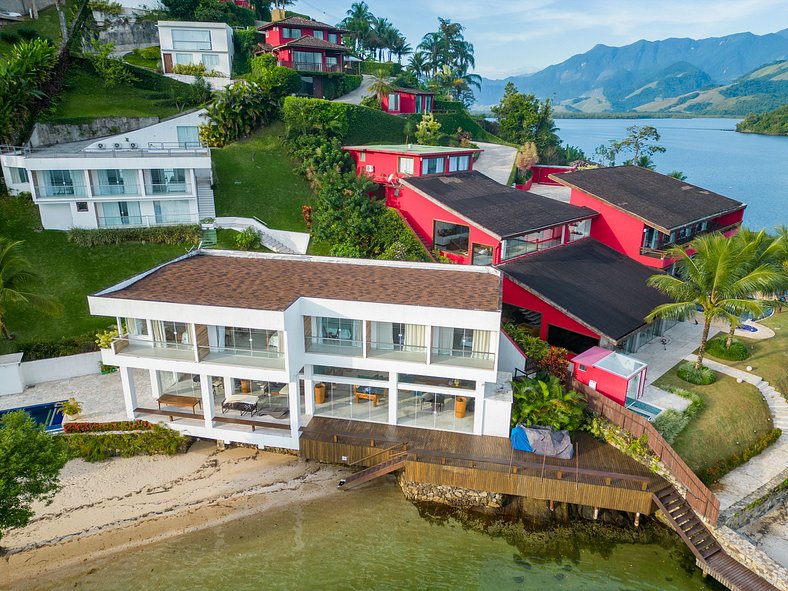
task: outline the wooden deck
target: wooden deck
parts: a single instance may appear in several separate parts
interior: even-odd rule
[[[609,445],[581,433],[574,438],[576,452],[573,460],[549,458],[512,449],[509,440],[504,438],[388,425],[315,416],[303,430],[300,441],[302,456],[324,462],[372,466],[387,460],[406,449],[409,456],[404,468],[407,480],[466,488],[645,514],[654,512],[653,492],[664,481],[640,464]]]

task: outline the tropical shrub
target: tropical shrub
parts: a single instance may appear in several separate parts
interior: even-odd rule
[[[216,99],[206,108],[209,123],[201,125],[199,132],[201,141],[212,147],[221,147],[232,141],[248,135],[260,127],[269,123],[277,116],[279,105],[278,95],[267,92],[259,85],[253,82],[239,81],[216,93]]]
[[[422,145],[439,145],[440,139],[442,135],[441,130],[441,124],[436,120],[432,113],[425,113],[417,125],[415,134],[416,142]]]
[[[70,398],[63,402],[61,406],[61,409],[64,415],[72,416],[76,416],[82,412],[82,406],[74,397],[70,397]]]
[[[92,11],[100,12],[109,15],[120,15],[124,9],[121,3],[104,0],[90,0],[88,3],[88,8]]]
[[[155,425],[152,429],[140,432],[122,433],[74,433],[58,436],[67,454],[73,458],[80,457],[89,462],[102,461],[114,456],[127,457],[142,455],[155,455],[159,454],[172,455],[186,452],[192,440],[175,431],[160,425]]]
[[[260,246],[260,235],[253,227],[249,226],[235,236],[235,241],[236,247],[241,250],[252,250]]]
[[[207,70],[204,64],[200,63],[194,63],[190,64],[175,64],[172,69],[173,73],[177,74],[207,77],[225,77],[224,74],[214,70]]]
[[[95,342],[95,333],[87,333],[73,337],[63,337],[57,341],[41,341],[16,343],[16,349],[23,354],[23,361],[31,361],[79,354],[84,353],[97,351],[98,348]]]
[[[114,325],[106,330],[96,333],[96,337],[95,341],[97,346],[101,349],[109,349],[113,340],[118,336],[118,327]]]
[[[678,377],[690,383],[698,385],[707,385],[713,383],[717,378],[717,374],[710,368],[703,366],[698,370],[694,363],[689,361],[683,363],[678,367],[677,372]]]
[[[142,420],[135,420],[133,421],[95,422],[78,422],[66,423],[63,425],[65,433],[90,433],[114,431],[133,431],[152,430],[155,424]]]
[[[526,327],[507,322],[503,327],[504,331],[512,338],[528,359],[536,363],[539,369],[562,379],[565,375],[568,367],[568,351],[563,348],[552,346],[538,337],[531,334]]]
[[[545,379],[524,379],[513,382],[513,389],[514,401],[512,408],[512,426],[521,423],[525,425],[549,426],[556,430],[568,429],[572,431],[580,429],[584,420],[584,406],[583,397],[575,391],[567,391],[558,377],[552,376]]]
[[[730,347],[726,348],[726,338],[722,336],[718,336],[708,341],[706,347],[706,352],[710,355],[717,358],[726,360],[737,361],[743,360],[748,358],[750,354],[746,344],[737,340],[733,340]]]
[[[115,47],[114,43],[110,42],[102,42],[97,39],[93,39],[90,43],[86,55],[99,77],[103,80],[105,87],[110,88],[120,85],[129,85],[139,80],[120,58],[112,57]]]
[[[67,240],[77,246],[86,247],[133,242],[164,244],[172,245],[177,244],[198,244],[201,236],[201,225],[181,225],[131,228],[105,228],[93,229],[73,228],[67,232]]]

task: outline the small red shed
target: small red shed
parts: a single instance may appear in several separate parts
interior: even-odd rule
[[[577,380],[624,406],[641,397],[645,388],[646,382],[647,365],[636,359],[599,347],[593,347],[575,357],[572,361],[574,365],[573,374]]]
[[[394,114],[413,114],[432,113],[434,105],[434,93],[418,89],[403,88],[395,87],[387,94],[382,97],[382,102],[381,107],[382,111]]]

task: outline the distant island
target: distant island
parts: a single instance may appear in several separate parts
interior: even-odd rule
[[[737,124],[735,131],[745,133],[753,133],[767,135],[788,136],[788,103],[770,112],[761,114],[750,114],[741,122]]]

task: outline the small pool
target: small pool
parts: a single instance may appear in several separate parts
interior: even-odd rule
[[[663,409],[640,400],[630,398],[626,398],[626,408],[627,408],[646,418],[650,421],[660,413],[661,413]]]
[[[43,425],[46,431],[52,433],[62,432],[63,428],[62,424],[63,420],[62,404],[66,401],[65,400],[9,409],[0,410],[0,417],[8,413],[20,410],[27,412],[34,420],[38,425]]]

